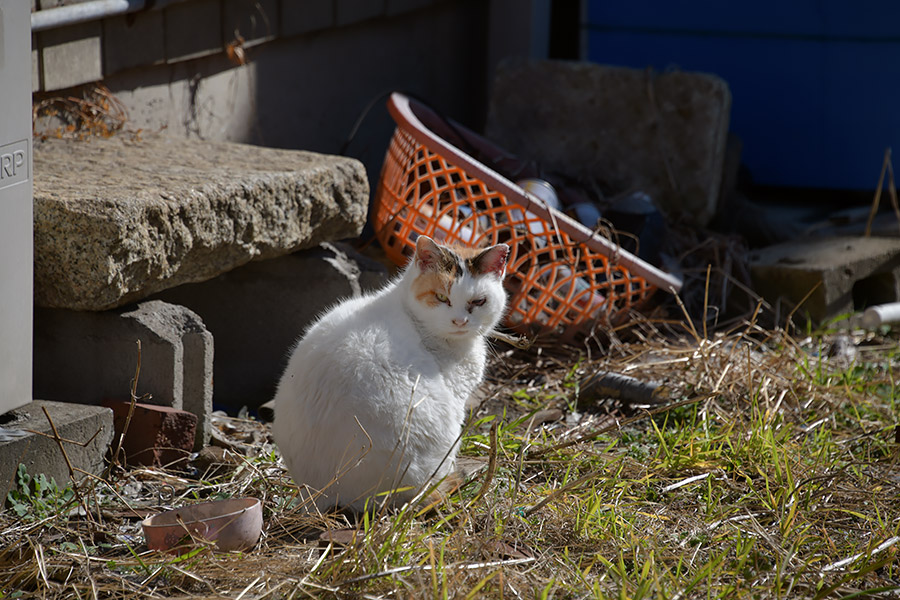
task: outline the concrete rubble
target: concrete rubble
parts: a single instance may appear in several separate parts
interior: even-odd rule
[[[894,238],[839,237],[793,241],[767,247],[753,252],[750,257],[750,269],[754,289],[772,304],[787,301],[783,315],[798,306],[797,317],[807,316],[815,323],[873,305],[900,300],[900,239]]]
[[[0,430],[0,502],[5,501],[8,492],[16,487],[16,474],[19,464],[24,464],[29,474],[42,473],[56,481],[63,488],[70,479],[66,456],[76,471],[76,480],[84,478],[79,470],[96,475],[102,474],[107,449],[113,441],[113,416],[110,408],[37,400],[3,415]],[[65,441],[60,444],[54,439],[51,421],[61,439]]]
[[[128,309],[94,312],[39,308],[35,310],[34,359],[34,397],[50,400],[96,404],[109,400],[129,401],[139,355],[137,342],[140,341],[141,368],[136,391],[141,401],[189,411],[198,417],[195,446],[199,448],[209,441],[213,377],[213,338],[197,315],[186,308],[158,301],[148,301]]]

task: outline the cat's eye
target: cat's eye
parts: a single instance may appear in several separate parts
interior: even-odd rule
[[[442,303],[449,304],[449,298],[445,295],[441,293],[437,292],[435,292],[435,297],[438,301]]]
[[[483,298],[478,298],[470,301],[470,306],[479,307],[479,306],[483,306],[486,302],[486,298],[482,297]]]

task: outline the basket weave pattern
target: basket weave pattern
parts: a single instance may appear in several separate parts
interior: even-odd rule
[[[597,252],[527,210],[538,199],[525,195],[512,198],[489,188],[485,182],[453,165],[415,140],[410,134],[398,126],[389,145],[376,194],[373,219],[376,236],[391,261],[403,266],[413,254],[417,236],[426,235],[442,243],[481,247],[505,242],[511,248],[505,284],[510,300],[505,325],[513,329],[527,332],[550,331],[568,338],[588,335],[596,324],[620,321],[654,292],[657,288],[616,262],[616,257]]]

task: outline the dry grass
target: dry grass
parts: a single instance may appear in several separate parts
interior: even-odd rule
[[[356,597],[639,598],[892,597],[900,587],[897,553],[900,543],[896,335],[856,334],[848,345],[843,333],[798,337],[748,326],[734,332],[693,336],[700,327],[682,327],[682,337],[643,321],[615,338],[604,358],[585,360],[583,353],[509,351],[494,358],[486,398],[471,420],[462,455],[496,462],[486,487],[484,470],[434,513],[422,515],[413,508],[368,516],[355,523],[342,516],[311,516],[291,505],[295,490],[260,422],[221,417],[216,424],[233,447],[204,473],[141,469],[115,470],[108,481],[89,479],[78,488],[89,513],[73,500],[62,511],[34,509],[22,519],[8,509],[0,515],[0,589],[5,597],[84,598],[166,597],[255,598]],[[206,498],[258,496],[265,505],[265,536],[251,552],[224,554],[201,548],[178,558],[146,550],[138,519],[148,513]],[[578,396],[581,376],[603,369],[664,383],[676,407],[637,407],[612,400],[586,402]],[[356,539],[344,545],[320,542],[320,531],[358,529]]]

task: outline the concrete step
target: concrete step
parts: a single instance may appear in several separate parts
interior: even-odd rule
[[[363,165],[352,159],[293,150],[283,150],[232,143],[179,139],[147,134],[136,137],[121,135],[104,140],[36,139],[34,143],[34,299],[37,306],[97,311],[117,307],[184,283],[207,280],[253,260],[272,258],[330,241],[358,236],[365,222],[369,196],[368,183]]]

